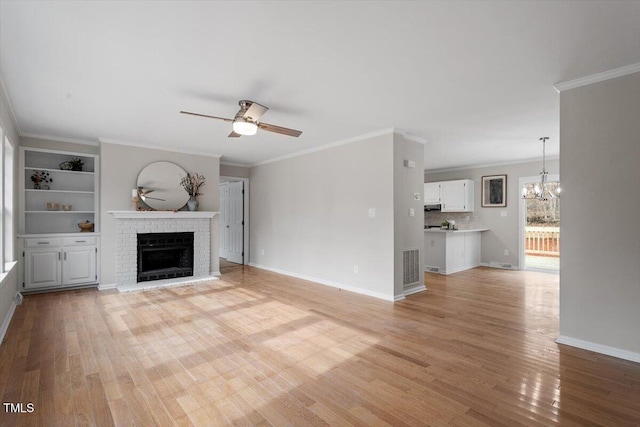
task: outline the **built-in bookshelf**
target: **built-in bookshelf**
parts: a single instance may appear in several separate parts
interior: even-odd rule
[[[22,163],[21,188],[21,212],[19,224],[19,234],[24,235],[62,233],[80,233],[78,223],[89,221],[94,223],[94,232],[99,231],[98,202],[98,155],[23,147],[21,151]],[[66,163],[78,158],[82,164],[82,170],[68,170],[70,166]],[[46,174],[48,182],[42,181],[37,185],[31,178],[38,173],[42,175]]]

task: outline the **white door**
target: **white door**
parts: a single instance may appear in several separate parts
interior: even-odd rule
[[[240,182],[233,182],[229,183],[229,210],[228,223],[229,243],[226,257],[228,261],[242,264],[244,261],[243,257],[244,245],[244,184],[241,180]]]
[[[229,238],[229,229],[230,231],[229,222],[229,183],[220,184],[220,253],[220,257],[224,258],[228,258]]]
[[[60,248],[51,248],[47,249],[25,250],[25,288],[29,289],[49,287],[57,286],[61,285],[61,255]]]
[[[95,246],[65,248],[63,258],[62,280],[65,285],[70,285],[86,283],[92,283],[97,280],[96,271],[96,253]]]

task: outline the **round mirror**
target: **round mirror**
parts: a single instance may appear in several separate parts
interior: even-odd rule
[[[188,173],[175,163],[161,161],[152,163],[143,168],[139,174],[137,180],[137,189],[140,200],[150,207],[156,210],[177,210],[183,207],[189,199],[189,194],[184,190],[180,184],[181,179]]]

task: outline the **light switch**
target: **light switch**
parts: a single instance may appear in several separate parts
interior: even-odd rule
[[[375,218],[376,216],[376,209],[374,208],[370,208],[369,211],[369,217],[371,218]]]
[[[507,211],[504,210],[500,212],[501,217],[507,217]]]
[[[409,208],[409,215],[410,217],[414,217],[415,216],[415,212],[414,208]]]

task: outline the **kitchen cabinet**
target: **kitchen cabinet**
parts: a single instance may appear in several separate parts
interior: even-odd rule
[[[441,212],[473,212],[474,208],[474,184],[473,180],[454,180],[447,181],[424,183],[424,204],[441,204]]]
[[[97,284],[97,237],[78,237],[44,237],[24,239],[23,247],[24,265],[24,272],[23,291],[63,288],[84,285]]]
[[[440,196],[440,182],[434,182],[430,183],[424,183],[424,205],[431,204],[437,204],[441,203]]]
[[[441,196],[442,212],[472,212],[474,209],[474,189],[472,180],[443,181],[440,186],[441,190]]]
[[[448,230],[430,229],[425,231],[424,269],[428,272],[436,272],[442,274],[450,274],[476,267],[480,265],[481,241],[481,233],[487,229],[460,230],[454,231]]]

